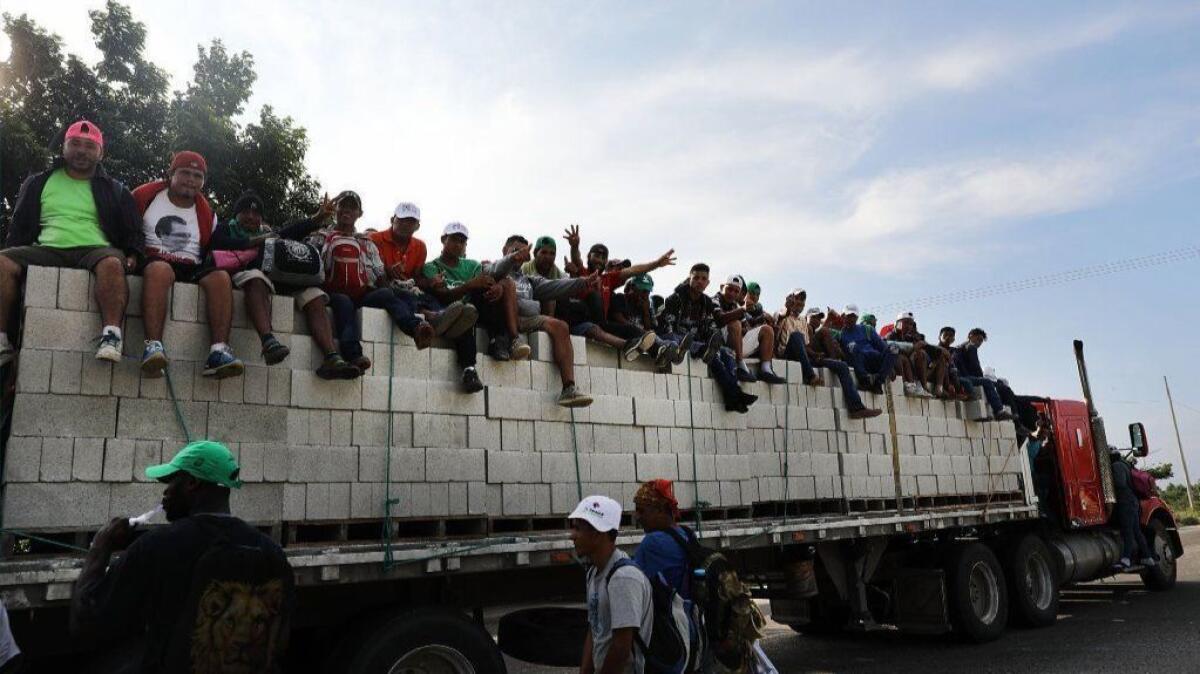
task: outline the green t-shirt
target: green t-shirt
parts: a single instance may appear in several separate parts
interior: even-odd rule
[[[423,275],[427,278],[434,278],[439,272],[443,274],[447,289],[458,287],[481,273],[481,264],[477,261],[464,258],[460,258],[456,266],[450,267],[439,257],[425,264],[423,268]]]
[[[63,168],[52,172],[44,187],[41,196],[41,231],[38,241],[39,245],[55,248],[100,247],[111,245],[101,230],[90,180],[77,180],[69,176]]]

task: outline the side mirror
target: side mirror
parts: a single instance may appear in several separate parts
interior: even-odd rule
[[[1132,449],[1134,454],[1139,457],[1146,457],[1149,452],[1149,448],[1143,423],[1137,422],[1129,425],[1129,430]]]

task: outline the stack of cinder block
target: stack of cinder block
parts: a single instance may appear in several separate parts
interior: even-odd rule
[[[789,384],[748,386],[760,398],[747,415],[726,412],[713,381],[698,360],[676,368],[673,374],[656,374],[646,358],[629,364],[610,349],[574,339],[577,384],[596,399],[592,406],[571,411],[555,404],[561,384],[545,335],[530,336],[535,350],[531,361],[495,362],[480,351],[479,368],[486,392],[469,396],[458,391],[460,369],[450,348],[417,349],[379,310],[362,310],[364,350],[375,366],[359,381],[324,381],[314,375],[320,357],[289,297],[274,298],[274,331],[293,353],[283,364],[267,367],[261,358],[259,340],[246,321],[241,295],[235,291],[233,348],[246,363],[245,376],[217,381],[200,376],[210,340],[202,295],[194,285],[174,285],[164,341],[171,360],[170,382],[189,437],[224,440],[239,457],[245,486],[233,497],[236,513],[257,523],[346,521],[381,518],[386,498],[396,499],[393,517],[415,518],[560,516],[570,511],[580,493],[605,493],[629,506],[640,481],[658,477],[676,480],[681,505],[733,509],[786,500],[849,499],[1007,494],[1023,489],[1028,461],[1017,448],[1010,424],[970,422],[969,404],[907,398],[894,388],[895,435],[889,413],[867,421],[851,420],[830,372],[823,387],[804,386],[798,366],[776,365]],[[168,460],[185,440],[167,379],[142,379],[138,368],[144,336],[140,315],[140,279],[129,278],[131,296],[124,330],[126,359],[116,366],[94,360],[94,341],[101,328],[87,272],[30,267],[28,274],[15,401],[4,463],[3,525],[44,531],[94,528],[113,516],[141,513],[158,502],[162,486],[145,480],[144,466]],[[885,396],[863,394],[868,405],[886,408]]]

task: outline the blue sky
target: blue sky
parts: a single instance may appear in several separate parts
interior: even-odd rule
[[[718,277],[738,271],[761,282],[770,307],[791,287],[804,286],[816,304],[898,308],[904,301],[1198,245],[1195,214],[1200,187],[1200,4],[1194,3],[552,3],[459,3],[221,2],[131,4],[149,29],[149,54],[183,85],[198,43],[217,37],[255,55],[259,77],[251,108],[269,102],[310,129],[310,166],[331,192],[353,187],[365,197],[364,226],[381,226],[394,202],[411,199],[423,207],[427,240],[449,219],[472,227],[472,255],[493,256],[507,233],[558,234],[567,223],[580,222],[586,244],[603,239],[617,255],[644,261],[674,246],[684,267],[655,273],[660,287],[679,281],[691,261],[708,260]],[[1146,420],[1156,459],[1178,461],[1160,378],[1170,375],[1195,479],[1200,480],[1200,372],[1194,348],[1198,258],[1187,261],[1018,293],[922,308],[916,317],[927,333],[945,324],[989,330],[985,359],[1022,392],[1079,397],[1070,341],[1078,336],[1087,343],[1094,386],[1115,439],[1130,420]],[[83,3],[7,0],[5,12],[26,12],[64,38],[69,50],[93,58]]]

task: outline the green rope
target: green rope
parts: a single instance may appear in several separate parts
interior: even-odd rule
[[[393,535],[391,514],[393,506],[398,504],[399,500],[391,497],[390,459],[393,446],[393,396],[395,357],[395,335],[396,327],[389,325],[389,336],[387,404],[386,429],[385,470],[385,477],[384,523],[382,532],[384,551],[384,570],[390,569],[395,565],[392,543]]]
[[[576,432],[575,409],[571,407],[570,412],[571,421],[570,422],[571,427],[572,445],[574,456],[577,490],[577,496],[579,501],[583,500],[580,464]]]
[[[784,507],[783,511],[782,522],[786,525],[788,513],[790,472],[789,468],[790,460],[790,389],[792,385],[790,382],[785,384],[785,398],[784,457],[783,462],[784,484],[783,493],[784,499]]]
[[[165,375],[167,388],[173,404],[175,414],[178,422],[184,434],[186,443],[192,442],[192,437],[187,427],[184,417],[182,413],[180,404],[177,398],[170,373],[169,364],[163,371]]]

